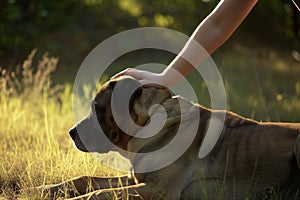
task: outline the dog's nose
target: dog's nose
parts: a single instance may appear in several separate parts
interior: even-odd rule
[[[70,129],[69,132],[70,135],[73,140],[76,138],[77,132],[76,127],[74,127]]]

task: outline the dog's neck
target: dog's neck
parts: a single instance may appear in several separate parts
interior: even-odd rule
[[[186,134],[205,133],[206,126],[211,112],[210,110],[195,104],[193,104],[187,100],[179,96],[173,97],[168,90],[152,88],[143,88],[141,94],[134,99],[130,112],[132,119],[138,126],[142,127],[135,131],[131,132],[128,134],[125,133],[121,134],[121,140],[116,145],[124,150],[119,153],[130,160],[134,168],[141,164],[147,167],[147,164],[153,159],[143,155],[163,148],[167,144],[173,140],[177,133],[180,124],[184,123],[184,126],[189,129],[190,126],[197,125],[198,130],[191,131],[194,133],[186,132]],[[158,127],[161,121],[164,122],[159,130],[154,131],[151,129],[142,128],[152,123],[154,128]],[[162,110],[151,107],[154,105],[159,105],[165,111],[165,119],[160,120]],[[198,143],[202,141],[204,135],[197,134],[193,140]],[[177,148],[166,151],[165,154],[174,152]],[[181,141],[179,141],[178,146],[180,146]],[[152,109],[151,114],[148,111]],[[188,134],[185,138],[190,136]],[[132,130],[130,127],[128,130]]]

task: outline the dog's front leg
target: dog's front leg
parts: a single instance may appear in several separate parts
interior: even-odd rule
[[[44,197],[50,197],[51,199],[55,199],[61,197],[74,197],[85,193],[83,192],[88,190],[88,183],[90,178],[85,176],[81,176],[83,177],[78,177],[65,181],[61,183],[48,185],[42,185],[38,187],[33,189],[34,191]]]
[[[76,196],[85,194],[96,190],[112,188],[116,188],[124,186],[132,185],[136,184],[133,178],[127,177],[129,176],[106,177],[97,177],[81,176],[58,184],[41,186],[37,188],[36,189],[45,196],[49,196],[53,198],[64,197],[68,196],[69,197],[76,197]]]
[[[118,188],[103,189],[80,196],[74,198],[68,199],[66,200],[108,200],[119,199],[138,200],[164,200],[168,199],[170,200],[174,200],[174,198],[170,197],[171,198],[165,196],[166,194],[154,189],[154,188],[158,187],[150,183],[148,184],[139,184],[131,186],[124,187]]]
[[[137,200],[147,200],[150,198],[143,198],[137,191],[137,189],[144,187],[145,187],[145,184],[135,184],[137,185],[126,186],[115,188],[106,189],[102,189],[97,191],[91,192],[87,194],[76,197],[75,198],[67,199],[65,200],[109,200],[118,199]]]
[[[77,191],[82,194],[85,194],[96,190],[105,189],[117,188],[125,186],[135,185],[136,183],[134,179],[125,175],[126,176],[106,177],[93,177],[85,176],[74,179],[72,181]]]
[[[142,187],[136,188],[137,193],[141,195],[145,200],[177,200],[180,198],[175,194],[169,194],[167,190],[165,185],[159,183],[147,182],[146,182],[144,187]]]

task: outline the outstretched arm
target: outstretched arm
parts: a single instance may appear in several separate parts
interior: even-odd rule
[[[115,75],[114,77],[125,75],[129,75],[139,79],[142,84],[155,83],[168,87],[175,84],[192,71],[194,67],[200,65],[205,59],[225,42],[233,33],[249,13],[257,2],[259,0],[221,0],[213,11],[200,23],[191,36],[189,40],[181,51],[162,73],[156,74],[150,72],[133,69],[127,69]],[[204,49],[205,51],[199,51],[196,47],[193,41],[197,41]],[[187,62],[183,57],[188,58],[192,63]]]

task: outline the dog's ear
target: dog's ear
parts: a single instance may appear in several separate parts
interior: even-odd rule
[[[136,123],[141,126],[143,126],[148,120],[150,116],[149,115],[150,109],[151,107],[156,105],[157,104],[161,104],[167,99],[168,99],[172,97],[172,95],[169,90],[165,89],[160,89],[152,87],[145,87],[147,88],[143,88],[141,93],[138,97],[137,95],[133,104],[133,112],[135,113],[137,120],[136,118]]]
[[[135,79],[129,76],[121,76],[120,78],[114,79],[109,82],[109,88],[110,86],[113,92],[112,95],[112,102],[111,100],[112,105],[115,109],[117,115],[121,116],[128,112],[129,110],[129,113],[132,109],[133,103],[136,97],[142,94],[142,85]],[[126,104],[129,100],[129,105],[127,106]]]

